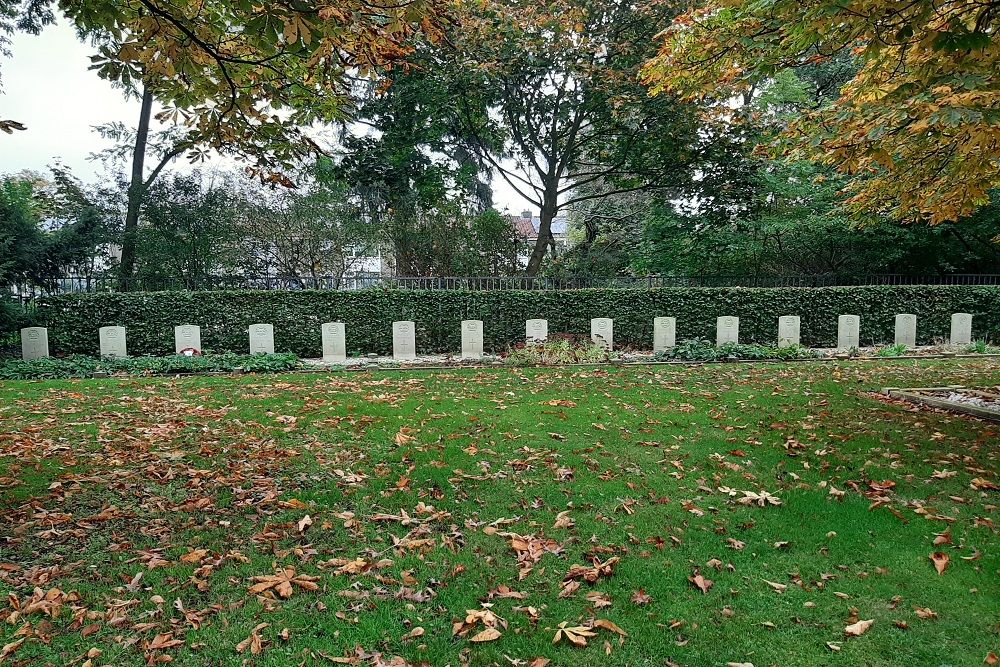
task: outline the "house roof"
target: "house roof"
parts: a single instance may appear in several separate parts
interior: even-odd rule
[[[510,216],[511,222],[517,234],[524,238],[530,238],[537,235],[537,229],[533,227],[532,220],[518,216]]]
[[[526,217],[522,215],[510,215],[509,218],[518,235],[528,239],[532,239],[537,238],[540,227],[540,217],[536,216]],[[560,216],[553,219],[551,225],[552,236],[558,239],[564,237],[568,229],[568,221],[566,217]]]

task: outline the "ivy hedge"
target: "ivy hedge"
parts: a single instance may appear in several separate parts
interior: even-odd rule
[[[772,345],[777,339],[777,318],[784,315],[800,315],[802,344],[828,348],[835,345],[839,314],[860,314],[862,345],[891,343],[896,313],[916,313],[918,342],[925,345],[948,337],[952,312],[967,312],[973,315],[973,339],[1000,340],[1000,286],[863,286],[819,288],[714,288],[596,289],[560,291],[428,291],[375,289],[355,291],[223,291],[71,294],[46,297],[39,305],[37,319],[48,328],[52,354],[97,354],[99,326],[125,325],[130,355],[173,354],[173,327],[182,324],[200,324],[203,348],[213,352],[247,352],[249,324],[261,322],[274,324],[275,350],[309,358],[321,356],[321,322],[344,321],[349,354],[391,353],[393,320],[415,320],[417,349],[422,353],[460,351],[460,320],[483,319],[486,351],[501,352],[524,340],[526,318],[547,318],[551,333],[589,334],[591,317],[613,317],[615,346],[651,349],[654,316],[676,316],[678,341],[702,337],[714,340],[718,315],[740,316],[740,341]]]

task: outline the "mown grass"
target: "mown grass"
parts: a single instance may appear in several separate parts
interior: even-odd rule
[[[7,663],[32,665],[82,663],[90,650],[92,665],[179,664],[322,665],[353,654],[357,664],[389,664],[393,655],[416,665],[525,665],[542,656],[555,665],[937,665],[977,665],[1000,648],[1000,562],[996,523],[999,425],[882,401],[870,394],[883,386],[1000,385],[1000,362],[989,360],[916,362],[427,372],[0,383],[0,595],[14,597],[0,613],[0,647],[13,644]],[[318,591],[296,589],[288,600],[249,593],[253,577],[273,574],[277,566],[317,577]],[[452,633],[452,624],[485,604],[508,623],[499,640],[477,643]],[[563,551],[543,555],[523,579],[507,532],[553,539]],[[594,618],[610,619],[629,637],[599,629],[586,647],[552,643],[559,622],[588,626]],[[560,598],[562,580],[573,564],[587,565],[619,556],[615,572]],[[51,615],[13,613],[36,589],[77,593]],[[360,574],[338,574],[326,561],[360,558],[380,566]],[[740,505],[741,492],[765,490],[780,498],[780,506]],[[260,655],[235,649],[262,622]],[[858,619],[876,621],[861,637],[845,637],[844,628]],[[950,555],[949,567],[939,576],[928,557],[935,550]],[[688,581],[697,570],[715,583],[705,595]],[[610,596],[611,605],[598,608],[585,596],[595,590]],[[502,584],[525,597],[488,599]],[[158,650],[153,638],[166,633],[181,644]],[[555,528],[558,513],[566,510],[574,525]],[[195,563],[181,560],[195,549],[207,550]],[[934,535],[947,532],[951,543],[934,546]],[[937,618],[921,618],[914,609],[930,609]],[[644,605],[632,600],[638,590],[650,598]]]

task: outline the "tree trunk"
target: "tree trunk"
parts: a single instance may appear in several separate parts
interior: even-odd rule
[[[148,85],[143,87],[139,122],[133,150],[131,176],[127,197],[127,207],[122,240],[122,247],[118,280],[120,291],[128,290],[135,272],[137,232],[140,210],[145,191],[144,182],[144,165],[153,97]]]
[[[548,249],[550,236],[551,218],[547,219],[544,213],[540,217],[540,222],[539,235],[536,241],[528,262],[526,270],[526,275],[531,276],[535,276],[539,273],[542,261]]]
[[[539,273],[541,265],[549,246],[554,244],[554,239],[551,232],[551,224],[558,210],[557,197],[557,191],[558,181],[555,181],[554,186],[546,187],[540,212],[540,221],[538,235],[526,269],[526,275],[535,276]]]

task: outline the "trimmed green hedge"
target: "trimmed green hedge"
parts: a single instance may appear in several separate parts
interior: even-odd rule
[[[861,315],[861,343],[869,346],[893,341],[894,315],[908,311],[918,316],[918,342],[929,343],[949,336],[952,312],[973,313],[973,338],[1000,340],[1000,286],[870,286],[819,288],[665,288],[645,290],[599,289],[560,291],[414,291],[410,290],[310,291],[231,291],[75,294],[49,297],[40,304],[37,318],[48,328],[52,353],[97,354],[99,326],[125,325],[129,354],[173,354],[173,326],[183,324],[200,324],[203,347],[212,352],[247,352],[249,323],[273,323],[276,350],[313,358],[321,355],[321,322],[345,321],[348,353],[389,353],[392,346],[391,324],[395,320],[415,320],[417,349],[422,353],[460,351],[460,320],[483,319],[486,351],[502,351],[524,340],[525,319],[548,318],[550,333],[589,334],[591,317],[612,317],[615,321],[615,346],[651,349],[653,317],[676,316],[678,341],[701,337],[715,339],[716,317],[726,315],[740,316],[740,342],[773,344],[777,336],[777,318],[783,315],[800,315],[802,344],[817,347],[834,346],[839,314]]]

